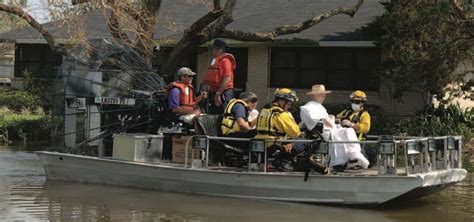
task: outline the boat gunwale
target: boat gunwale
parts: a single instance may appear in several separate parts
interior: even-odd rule
[[[180,170],[202,172],[222,173],[227,174],[245,175],[276,176],[301,177],[304,176],[304,172],[257,172],[241,171],[239,172],[235,171],[215,170],[203,168],[188,167],[180,166],[174,166],[166,165],[163,163],[146,163],[130,161],[114,159],[102,158],[90,156],[81,155],[64,153],[45,151],[37,151],[34,153],[41,155],[45,155],[62,156],[74,158],[79,159],[85,159],[93,161],[101,161],[117,163],[122,164],[128,164],[132,165],[149,167],[154,168],[163,168],[176,170]],[[431,173],[426,171],[426,173],[405,175],[360,175],[362,174],[352,175],[330,174],[328,175],[310,174],[310,177],[349,178],[392,178],[407,178],[418,179],[422,181],[422,175]],[[448,171],[445,169],[437,171],[432,171],[435,172]]]

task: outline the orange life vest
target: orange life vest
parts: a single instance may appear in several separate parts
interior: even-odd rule
[[[220,65],[223,59],[225,58],[229,59],[232,64],[232,68],[231,77],[230,81],[227,84],[226,89],[233,89],[234,75],[233,71],[236,67],[236,63],[235,58],[232,54],[226,53],[221,56],[215,59],[215,63],[209,65],[208,71],[205,77],[203,82],[204,84],[209,86],[210,87],[210,91],[213,92],[217,91],[223,78],[220,74]]]
[[[180,108],[187,110],[193,110],[194,108],[195,103],[194,92],[193,86],[190,84],[185,84],[178,81],[177,81],[170,83],[167,88],[167,96],[169,96],[170,91],[174,88],[178,88],[180,91],[180,98],[179,96]],[[186,87],[188,87],[188,94],[186,91]]]

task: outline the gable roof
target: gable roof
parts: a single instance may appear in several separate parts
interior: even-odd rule
[[[296,24],[314,16],[338,7],[352,7],[357,0],[346,0],[342,1],[330,0],[267,0],[263,1],[247,0],[239,0],[234,11],[234,21],[227,28],[250,32],[261,31],[259,32],[269,31],[276,27],[287,24]],[[363,40],[357,30],[372,21],[375,17],[383,14],[384,10],[380,0],[367,0],[353,18],[347,15],[337,15],[311,28],[295,34],[279,36],[277,40],[288,41],[309,41],[313,42],[326,41],[354,41]],[[189,0],[163,0],[155,33],[155,39],[176,41],[181,37],[184,29],[188,27],[196,20],[209,11],[209,7],[199,4],[191,4]],[[84,21],[78,24],[56,21],[44,24],[45,28],[60,42],[67,42],[72,29],[82,24],[87,38],[111,38],[107,29],[103,12],[96,11],[82,16],[79,20]],[[16,31],[0,34],[0,40],[21,43],[46,43],[37,31],[30,27],[26,27]]]

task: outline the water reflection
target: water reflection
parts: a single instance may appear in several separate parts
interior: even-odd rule
[[[151,191],[118,187],[76,183],[70,182],[45,182],[44,174],[40,161],[31,153],[0,149],[0,220],[18,220],[33,221],[37,220],[54,221],[203,221],[351,221],[474,221],[474,175],[470,174],[468,180],[433,196],[417,201],[396,204],[374,209],[361,209],[330,207],[313,205],[204,196]]]

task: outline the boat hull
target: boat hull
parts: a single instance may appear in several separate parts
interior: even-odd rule
[[[43,162],[48,180],[60,180],[122,186],[167,191],[245,198],[314,203],[347,204],[379,204],[387,202],[416,189],[421,190],[458,182],[466,177],[467,172],[462,169],[453,169],[408,176],[352,176],[330,175],[310,175],[307,181],[303,181],[303,173],[271,173],[220,171],[197,168],[189,168],[106,159],[69,154],[46,152],[36,152]]]

